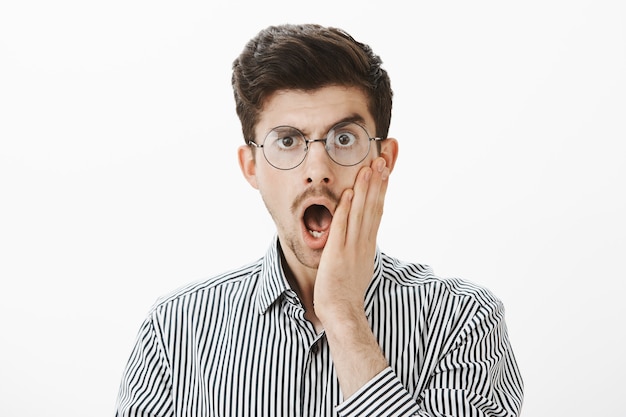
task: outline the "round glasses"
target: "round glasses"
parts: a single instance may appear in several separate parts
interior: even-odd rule
[[[279,126],[272,129],[265,138],[263,144],[258,144],[251,140],[247,141],[247,144],[256,148],[262,148],[264,156],[268,163],[277,169],[284,170],[294,169],[302,163],[306,157],[310,144],[316,142],[324,142],[326,151],[332,161],[342,166],[351,166],[356,165],[363,161],[369,153],[371,141],[381,141],[385,138],[370,137],[365,128],[354,122],[342,122],[331,128],[324,139],[307,139],[303,133],[295,127],[287,126]]]

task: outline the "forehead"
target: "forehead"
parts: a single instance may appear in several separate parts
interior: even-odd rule
[[[367,105],[367,97],[361,89],[355,87],[329,86],[312,91],[296,90],[280,90],[268,97],[262,110],[255,131],[257,135],[264,135],[276,126],[286,125],[296,127],[306,134],[323,134],[338,122],[347,119],[358,120],[367,127],[374,129],[374,121]]]

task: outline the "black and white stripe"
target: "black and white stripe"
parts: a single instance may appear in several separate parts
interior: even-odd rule
[[[123,375],[116,410],[118,416],[471,416],[518,416],[521,408],[523,385],[507,334],[502,303],[487,290],[462,280],[437,278],[427,266],[401,262],[377,251],[374,276],[366,295],[365,307],[371,326],[390,365],[358,392],[346,400],[342,396],[327,342],[323,333],[319,335],[304,317],[304,311],[295,293],[290,289],[281,269],[278,245],[275,240],[265,257],[254,263],[208,280],[190,285],[157,302],[140,329],[136,344]]]

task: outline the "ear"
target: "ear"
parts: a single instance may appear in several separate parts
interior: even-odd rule
[[[256,162],[253,154],[254,150],[249,145],[243,145],[238,148],[238,157],[240,168],[245,178],[248,182],[253,188],[258,189],[258,184],[256,174]]]
[[[384,158],[386,162],[386,166],[389,168],[390,172],[393,171],[394,166],[398,156],[398,141],[393,138],[387,138],[381,142],[381,147],[380,156]]]

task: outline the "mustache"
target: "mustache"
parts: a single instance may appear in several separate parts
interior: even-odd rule
[[[304,200],[313,197],[324,197],[328,199],[336,205],[338,204],[340,197],[327,188],[325,187],[317,187],[313,188],[309,188],[297,196],[294,200],[291,206],[291,211],[295,213]]]

